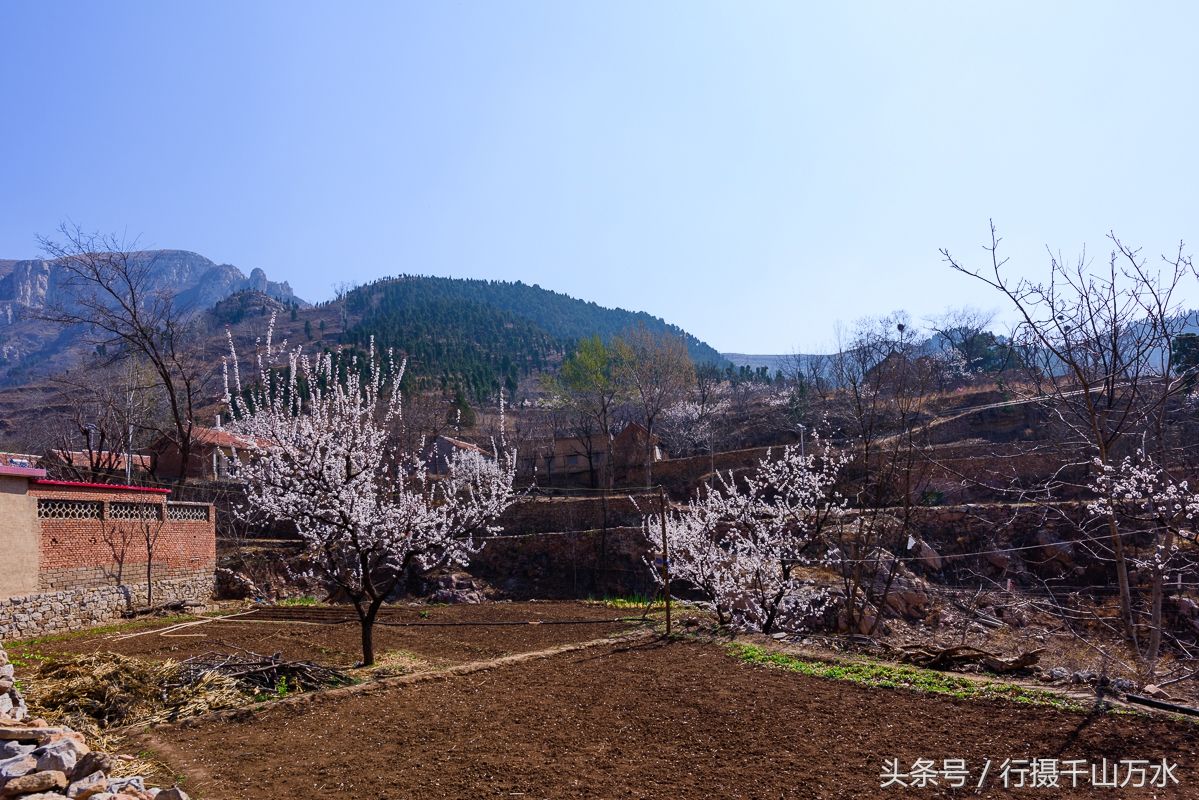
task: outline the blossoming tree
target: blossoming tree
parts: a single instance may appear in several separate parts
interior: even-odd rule
[[[1190,489],[1186,480],[1177,480],[1150,455],[1140,448],[1135,455],[1126,457],[1114,465],[1095,460],[1095,473],[1088,487],[1094,498],[1088,505],[1089,512],[1095,517],[1119,526],[1122,534],[1128,535],[1127,557],[1133,570],[1145,576],[1149,589],[1147,608],[1139,615],[1137,628],[1144,640],[1136,655],[1141,685],[1152,680],[1161,652],[1165,626],[1163,622],[1163,598],[1171,578],[1181,581],[1184,574],[1192,580],[1196,567],[1193,549],[1180,549],[1180,544],[1197,542],[1195,525],[1199,518],[1199,496]]]
[[[731,472],[719,474],[711,489],[704,488],[682,508],[666,512],[666,536],[672,575],[693,585],[708,597],[721,623],[744,628],[770,633],[781,619],[820,603],[822,592],[815,592],[796,575],[795,566],[817,563],[827,554],[821,534],[827,522],[842,512],[846,502],[835,490],[836,481],[849,457],[830,448],[821,448],[818,441],[806,456],[797,445],[783,448],[777,459],[768,454],[752,474],[738,477]],[[661,517],[647,519],[647,533],[659,529]]]
[[[234,418],[233,429],[255,443],[239,473],[248,493],[242,515],[294,521],[315,569],[332,590],[352,601],[361,624],[362,663],[374,663],[373,626],[380,608],[412,567],[424,571],[452,564],[464,565],[483,545],[485,536],[496,531],[494,521],[514,499],[515,455],[503,441],[493,442],[492,458],[470,449],[444,454],[435,476],[424,453],[403,451],[394,434],[402,418],[400,383],[405,365],[375,351],[373,340],[365,356],[327,352],[313,355],[273,344],[270,330],[256,357],[256,379],[243,386],[232,336],[225,366],[225,401]]]

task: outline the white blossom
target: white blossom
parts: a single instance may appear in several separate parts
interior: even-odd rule
[[[689,501],[685,507],[666,514],[666,533],[672,577],[687,581],[706,595],[721,620],[742,628],[769,632],[781,618],[820,608],[829,599],[826,590],[814,588],[794,575],[794,566],[822,563],[828,552],[819,536],[825,520],[843,511],[846,501],[834,490],[837,478],[849,457],[822,445],[816,436],[806,456],[797,445],[783,448],[777,459],[768,452],[754,473],[742,476],[720,472],[715,485]],[[653,536],[662,522],[660,516],[647,519],[647,535]]]

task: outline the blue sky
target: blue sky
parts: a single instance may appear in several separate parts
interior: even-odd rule
[[[36,256],[35,237],[69,218],[91,228],[139,235],[144,246],[182,248],[287,280],[306,299],[327,299],[333,284],[404,272],[527,281],[609,305],[643,309],[682,325],[725,352],[817,351],[831,344],[835,323],[904,308],[918,319],[962,303],[998,309],[998,299],[940,263],[939,246],[976,258],[993,216],[1019,272],[1043,274],[1046,245],[1073,255],[1084,245],[1102,261],[1110,228],[1155,255],[1196,239],[1196,4],[1067,3],[465,2],[0,2],[0,258]]]

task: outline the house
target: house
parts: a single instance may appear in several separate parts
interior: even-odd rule
[[[54,449],[40,460],[40,465],[53,474],[73,479],[93,481],[103,478],[123,478],[127,475],[147,475],[152,469],[152,457],[148,454],[135,453],[130,456],[123,452],[104,450],[66,450]]]
[[[247,453],[257,445],[253,440],[220,427],[216,428],[193,426],[192,431],[191,449],[185,471],[179,445],[174,434],[165,434],[155,441],[150,448],[154,473],[160,481],[173,481],[185,474],[187,478],[201,480],[223,480],[234,474]]]
[[[527,443],[519,455],[518,477],[546,486],[583,484],[597,488],[609,457],[609,437],[598,435],[565,437]],[[629,422],[611,440],[612,471],[618,484],[635,479],[643,467],[647,443],[652,437],[654,462],[667,458],[657,434],[651,436],[645,427],[635,422]]]

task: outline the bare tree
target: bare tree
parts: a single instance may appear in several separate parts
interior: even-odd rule
[[[135,251],[116,236],[85,232],[79,226],[64,224],[59,229],[62,240],[38,237],[44,253],[54,262],[62,277],[59,287],[61,294],[43,313],[43,319],[85,331],[89,342],[114,351],[115,356],[138,355],[152,369],[164,394],[170,418],[170,427],[185,467],[192,453],[194,416],[209,370],[196,356],[190,341],[193,333],[188,310],[176,305],[174,294],[155,281],[153,258]],[[180,485],[186,481],[186,467],[178,478]]]
[[[933,384],[934,367],[919,352],[920,336],[904,312],[895,312],[886,317],[858,321],[848,341],[842,338],[836,354],[829,357],[828,370],[835,389],[826,410],[830,422],[853,444],[858,467],[845,492],[855,510],[855,519],[836,529],[838,569],[846,596],[846,621],[851,630],[865,628],[866,634],[875,632],[900,568],[899,553],[905,549],[916,529],[929,467],[925,451],[924,402]],[[880,612],[870,617],[872,607]]]
[[[688,390],[695,382],[695,369],[682,338],[663,333],[654,333],[643,325],[629,331],[614,343],[619,352],[620,380],[627,385],[629,392],[639,409],[647,434],[643,457],[645,485],[650,487],[653,482],[654,441],[656,425],[663,411],[683,398]]]
[[[147,608],[153,608],[154,604],[153,578],[154,568],[154,559],[160,539],[165,526],[165,518],[155,513],[154,515],[146,514],[139,517],[135,528],[137,538],[142,546],[145,556],[146,604]],[[155,511],[165,513],[165,506],[155,508]]]
[[[1012,334],[1032,396],[1054,422],[1053,434],[1064,452],[1077,451],[1090,476],[1080,485],[1068,486],[1057,474],[1044,483],[1040,495],[1048,500],[1070,491],[1095,498],[1098,513],[1080,521],[1080,542],[1111,563],[1118,586],[1121,630],[1135,660],[1142,683],[1151,680],[1161,651],[1163,585],[1176,565],[1159,554],[1170,553],[1178,530],[1170,524],[1146,525],[1145,519],[1159,518],[1151,490],[1144,496],[1120,492],[1129,471],[1151,462],[1158,484],[1177,486],[1182,481],[1183,443],[1180,439],[1179,413],[1192,376],[1174,363],[1176,341],[1194,316],[1181,308],[1178,295],[1185,280],[1195,272],[1181,245],[1172,255],[1163,256],[1160,268],[1151,267],[1141,253],[1109,233],[1112,248],[1106,263],[1096,269],[1084,254],[1071,263],[1051,253],[1047,283],[1010,276],[999,253],[1000,239],[992,222],[988,265],[977,269],[964,266],[946,250],[941,251],[949,266],[992,287],[1008,301],[1020,319]],[[1102,535],[1088,528],[1091,520],[1101,525]]]
[[[995,346],[995,336],[988,331],[997,314],[966,307],[948,309],[940,315],[928,320],[929,327],[938,338],[941,349],[959,356],[966,370],[970,372],[981,372],[987,367]]]
[[[83,372],[69,372],[53,379],[61,390],[57,400],[67,411],[55,420],[46,447],[49,464],[70,479],[97,482],[128,481],[132,478],[134,451],[146,443],[149,436],[161,430],[166,419],[155,374],[136,358],[131,357],[114,364],[103,364]]]

